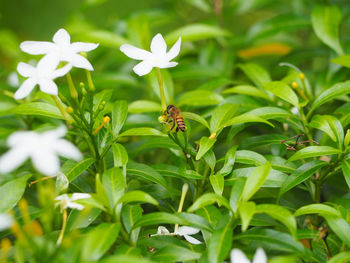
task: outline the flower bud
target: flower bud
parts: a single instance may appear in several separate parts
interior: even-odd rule
[[[167,118],[165,115],[160,115],[158,118],[158,122],[161,123],[165,123]]]
[[[300,73],[299,76],[300,79],[303,80],[305,79],[305,75],[302,73]]]
[[[109,116],[105,116],[103,119],[103,123],[105,124],[109,123],[111,119],[110,118]]]
[[[67,112],[71,114],[72,113],[74,112],[73,108],[70,106],[69,105],[66,109]]]
[[[215,139],[216,137],[216,132],[212,133],[209,137],[209,139]]]
[[[56,179],[56,189],[58,193],[62,192],[68,189],[69,184],[69,180],[67,178],[64,173],[59,172]]]
[[[299,88],[298,87],[298,83],[296,82],[292,82],[291,86],[295,89]]]

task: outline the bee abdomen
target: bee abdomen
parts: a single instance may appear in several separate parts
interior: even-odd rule
[[[183,117],[179,116],[176,117],[176,122],[178,126],[178,127],[181,131],[185,131],[186,128],[185,123]]]

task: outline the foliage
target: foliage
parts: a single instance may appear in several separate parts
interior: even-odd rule
[[[43,177],[28,161],[12,172],[0,175],[0,213],[10,214],[14,221],[10,229],[0,231],[0,262],[229,262],[231,249],[240,248],[251,259],[258,248],[263,248],[270,262],[350,262],[350,103],[349,58],[350,44],[347,35],[350,31],[348,1],[336,0],[332,1],[200,0],[173,1],[169,0],[135,1],[92,0],[72,1],[21,1],[1,3],[0,38],[0,156],[8,151],[7,138],[12,132],[27,130],[42,132],[61,125],[69,127],[66,139],[79,148],[85,158],[78,162],[61,157],[61,172],[54,177]],[[19,44],[26,40],[50,40],[55,32],[63,27],[71,34],[72,40],[99,43],[99,47],[87,55],[95,71],[74,68],[67,77],[56,80],[59,92],[58,99],[36,89],[26,98],[17,101],[13,97],[17,87],[26,79],[15,74],[17,63],[40,58],[20,52]],[[137,64],[119,51],[121,45],[128,44],[148,50],[153,36],[161,32],[170,47],[182,38],[180,55],[173,60],[180,64],[173,68],[154,69],[147,75],[139,78],[131,69]],[[163,100],[181,109],[186,131],[171,130],[162,104]],[[58,207],[56,197],[65,193],[83,210]],[[88,193],[88,198],[73,200],[73,193]],[[180,226],[189,226],[187,234],[179,234]],[[165,86],[164,98],[158,85]],[[168,228],[160,234],[159,225]],[[202,244],[190,243],[194,238]]]

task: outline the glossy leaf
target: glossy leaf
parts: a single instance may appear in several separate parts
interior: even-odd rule
[[[135,191],[131,191],[124,194],[118,201],[118,203],[125,203],[136,202],[149,203],[157,206],[158,204],[157,200],[156,200],[150,195],[142,191],[136,190]]]
[[[212,193],[205,193],[205,194],[199,197],[187,210],[189,212],[193,212],[201,208],[209,205],[215,203],[221,204],[227,208],[231,209],[230,208],[230,206],[227,200],[223,197],[219,195]]]
[[[255,213],[256,204],[254,202],[250,201],[248,202],[242,202],[239,207],[239,211],[238,209],[240,215],[242,226],[242,232],[246,231],[248,228],[249,224]]]
[[[200,140],[199,144],[199,148],[196,156],[196,160],[198,160],[202,158],[204,154],[205,154],[212,148],[216,141],[216,139],[210,139],[207,137],[202,137]]]
[[[17,106],[7,111],[6,110],[6,114],[30,115],[35,115],[42,116],[59,119],[64,119],[63,115],[62,114],[57,107],[48,103],[40,102],[31,102],[27,103],[24,103]]]
[[[224,189],[224,178],[222,174],[218,173],[219,174],[213,174],[209,176],[209,180],[213,188],[215,193],[221,196]]]
[[[161,132],[160,131],[153,128],[143,127],[145,128],[134,128],[127,130],[119,135],[119,137],[130,136],[159,136],[166,137],[167,135]]]
[[[117,137],[125,122],[127,117],[128,111],[128,106],[126,101],[116,101],[115,103],[114,101],[112,112],[112,124],[113,134],[116,138]]]
[[[310,204],[312,205],[307,205],[300,208],[295,212],[295,216],[298,216],[306,214],[319,214],[323,216],[333,216],[338,217],[340,216],[340,212],[334,208],[330,206],[323,204]]]
[[[230,103],[225,103],[216,108],[213,112],[212,115],[210,122],[210,129],[212,133],[214,132],[218,132],[223,125],[230,119],[233,117],[237,110],[237,106]]]
[[[259,87],[263,87],[264,83],[272,81],[271,80],[271,78],[268,72],[263,68],[259,65],[254,63],[247,63],[245,64],[240,64],[239,66],[242,70],[247,76],[247,77],[251,79],[251,80],[255,85]]]
[[[87,158],[80,162],[75,164],[73,167],[66,172],[65,173],[66,176],[70,182],[72,181],[80,175],[92,165],[95,161],[93,158]]]
[[[224,226],[224,227],[216,229],[212,235],[208,243],[208,261],[212,263],[219,263],[223,262],[223,261],[230,250],[232,241],[233,232],[233,228],[232,228],[230,223],[229,223]]]
[[[320,156],[327,155],[341,154],[341,150],[328,146],[308,146],[298,151],[292,156],[288,159],[289,162],[292,161],[303,159]]]
[[[293,90],[285,83],[281,81],[274,81],[266,83],[265,82],[264,87],[265,89],[271,92],[276,96],[289,103],[298,108],[299,108],[299,100],[297,96]]]

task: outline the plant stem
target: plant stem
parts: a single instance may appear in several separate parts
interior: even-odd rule
[[[64,234],[66,228],[67,220],[67,211],[65,208],[63,211],[63,222],[61,231],[58,239],[56,244],[57,244],[58,247],[61,244]]]
[[[55,102],[62,115],[63,115],[67,123],[70,124],[73,122],[72,118],[70,116],[65,110],[62,105],[57,96],[53,95],[51,95],[51,96]]]
[[[69,88],[70,94],[72,98],[75,102],[78,98],[78,94],[73,82],[72,78],[70,73],[68,72],[66,76],[67,76],[67,80]]]
[[[155,68],[157,69],[158,82],[159,84],[160,94],[161,104],[162,112],[166,111],[167,105],[166,107],[166,102],[164,88],[163,81],[160,69],[159,68]]]
[[[178,209],[177,213],[178,212],[182,212],[184,202],[188,189],[189,185],[186,183],[185,183],[182,188],[182,192],[180,201]],[[179,225],[177,224],[175,224],[174,233],[177,233]]]

